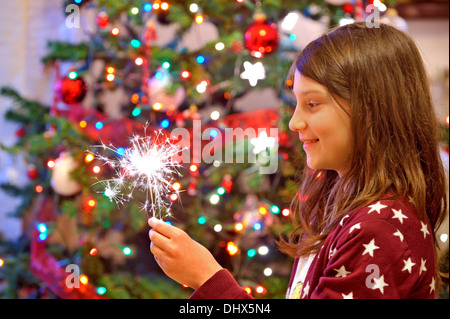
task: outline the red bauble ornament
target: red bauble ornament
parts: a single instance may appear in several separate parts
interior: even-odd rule
[[[109,18],[106,12],[105,11],[101,11],[97,16],[96,18],[96,22],[98,26],[102,29],[108,27],[109,23]]]
[[[25,128],[21,127],[23,128],[19,128],[16,132],[16,136],[20,138],[22,138],[26,135],[26,131]]]
[[[347,3],[342,6],[342,8],[343,12],[349,14],[353,14],[354,10],[354,6],[350,3]]]
[[[221,185],[225,190],[226,193],[230,193],[233,187],[233,185],[232,176],[229,174],[225,174],[222,179],[221,184]]]
[[[79,77],[75,79],[71,79],[67,77],[61,80],[56,86],[56,89],[59,94],[62,101],[67,104],[72,105],[79,103],[83,100],[86,95],[87,91],[87,86],[83,79]]]
[[[38,171],[34,165],[29,165],[27,171],[27,176],[32,180],[38,179],[39,175]]]
[[[244,44],[246,48],[250,50],[251,55],[256,58],[261,58],[274,52],[275,52],[278,47],[279,43],[279,36],[276,24],[268,21],[264,19],[256,19],[246,30],[244,34]]]
[[[286,132],[281,132],[279,135],[279,145],[283,147],[289,145],[291,141],[291,139],[290,135]]]

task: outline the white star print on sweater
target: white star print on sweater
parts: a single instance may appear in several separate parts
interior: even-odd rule
[[[304,298],[332,298],[336,299],[349,298],[359,299],[378,298],[388,299],[393,298],[435,298],[435,263],[434,246],[428,222],[419,220],[414,213],[414,208],[408,200],[399,201],[387,200],[381,200],[361,209],[355,210],[344,217],[334,231],[330,233],[311,265],[305,280],[305,284],[308,288],[308,295],[303,294]]]
[[[411,201],[406,200],[380,200],[364,208],[356,210],[343,217],[336,227],[329,235],[310,265],[305,266],[306,276],[299,295],[302,298],[367,299],[384,298],[418,299],[435,298],[436,290],[436,266],[433,240],[431,235],[432,231],[426,221],[419,220],[416,216]],[[227,298],[235,299],[252,298],[236,281],[227,269],[221,269],[192,295],[191,299],[204,298],[213,299],[218,298],[222,299]],[[298,258],[293,266],[290,285],[290,289],[295,288],[294,278],[298,267]]]

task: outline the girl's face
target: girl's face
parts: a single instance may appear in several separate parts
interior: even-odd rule
[[[299,138],[303,143],[303,147],[307,155],[307,164],[310,169],[324,169],[337,171],[341,177],[347,170],[353,146],[351,129],[350,104],[344,101],[339,101],[340,105],[331,97],[326,87],[311,79],[303,76],[300,72],[296,71],[295,75],[293,91],[297,100],[297,105],[289,124],[290,129],[299,133]]]

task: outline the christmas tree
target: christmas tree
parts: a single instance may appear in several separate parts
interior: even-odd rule
[[[7,119],[22,124],[17,134],[21,137],[15,146],[1,148],[12,153],[24,152],[28,166],[29,184],[24,187],[5,183],[1,188],[23,200],[14,215],[24,221],[23,236],[16,242],[0,241],[0,280],[6,284],[0,295],[9,298],[186,298],[193,292],[167,278],[156,264],[149,251],[147,218],[154,214],[183,229],[213,253],[221,265],[229,269],[241,285],[256,298],[284,298],[292,261],[276,250],[277,237],[292,230],[289,206],[297,191],[297,174],[303,171],[304,157],[298,139],[289,132],[288,125],[293,106],[287,76],[290,65],[301,47],[297,38],[303,36],[292,31],[299,18],[311,21],[325,30],[351,19],[362,19],[365,6],[374,2],[353,1],[208,0],[186,1],[65,0],[62,4],[67,28],[83,29],[85,41],[78,43],[50,42],[43,63],[54,69],[56,76],[54,104],[49,106],[22,98],[13,88],[3,87],[0,93],[16,101],[15,106],[7,114]],[[138,184],[136,178],[140,173],[137,160],[149,160],[174,144],[182,147],[183,161],[161,163],[161,156],[154,163],[155,181]],[[276,99],[272,108],[242,108],[243,98],[255,89],[270,89]],[[174,140],[172,132],[187,132],[188,138]],[[162,167],[169,169],[170,177],[161,177]],[[118,189],[123,186],[129,187],[127,193]],[[232,131],[231,139],[227,138],[227,129]]]

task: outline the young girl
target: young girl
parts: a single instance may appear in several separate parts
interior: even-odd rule
[[[368,28],[364,23],[356,23],[335,29],[309,44],[298,56],[292,67],[293,91],[297,100],[297,106],[290,122],[290,129],[298,133],[307,157],[307,167],[299,191],[293,204],[295,229],[288,239],[280,239],[279,248],[296,259],[286,297],[297,298],[434,298],[438,289],[439,277],[437,270],[438,249],[435,234],[444,217],[447,207],[445,176],[438,149],[438,125],[434,111],[425,69],[419,52],[413,41],[405,33],[384,24],[377,28]],[[182,230],[152,218],[149,222],[150,229],[151,250],[160,266],[171,278],[196,290],[190,298],[251,298],[225,268],[220,266],[206,248],[195,242]]]

